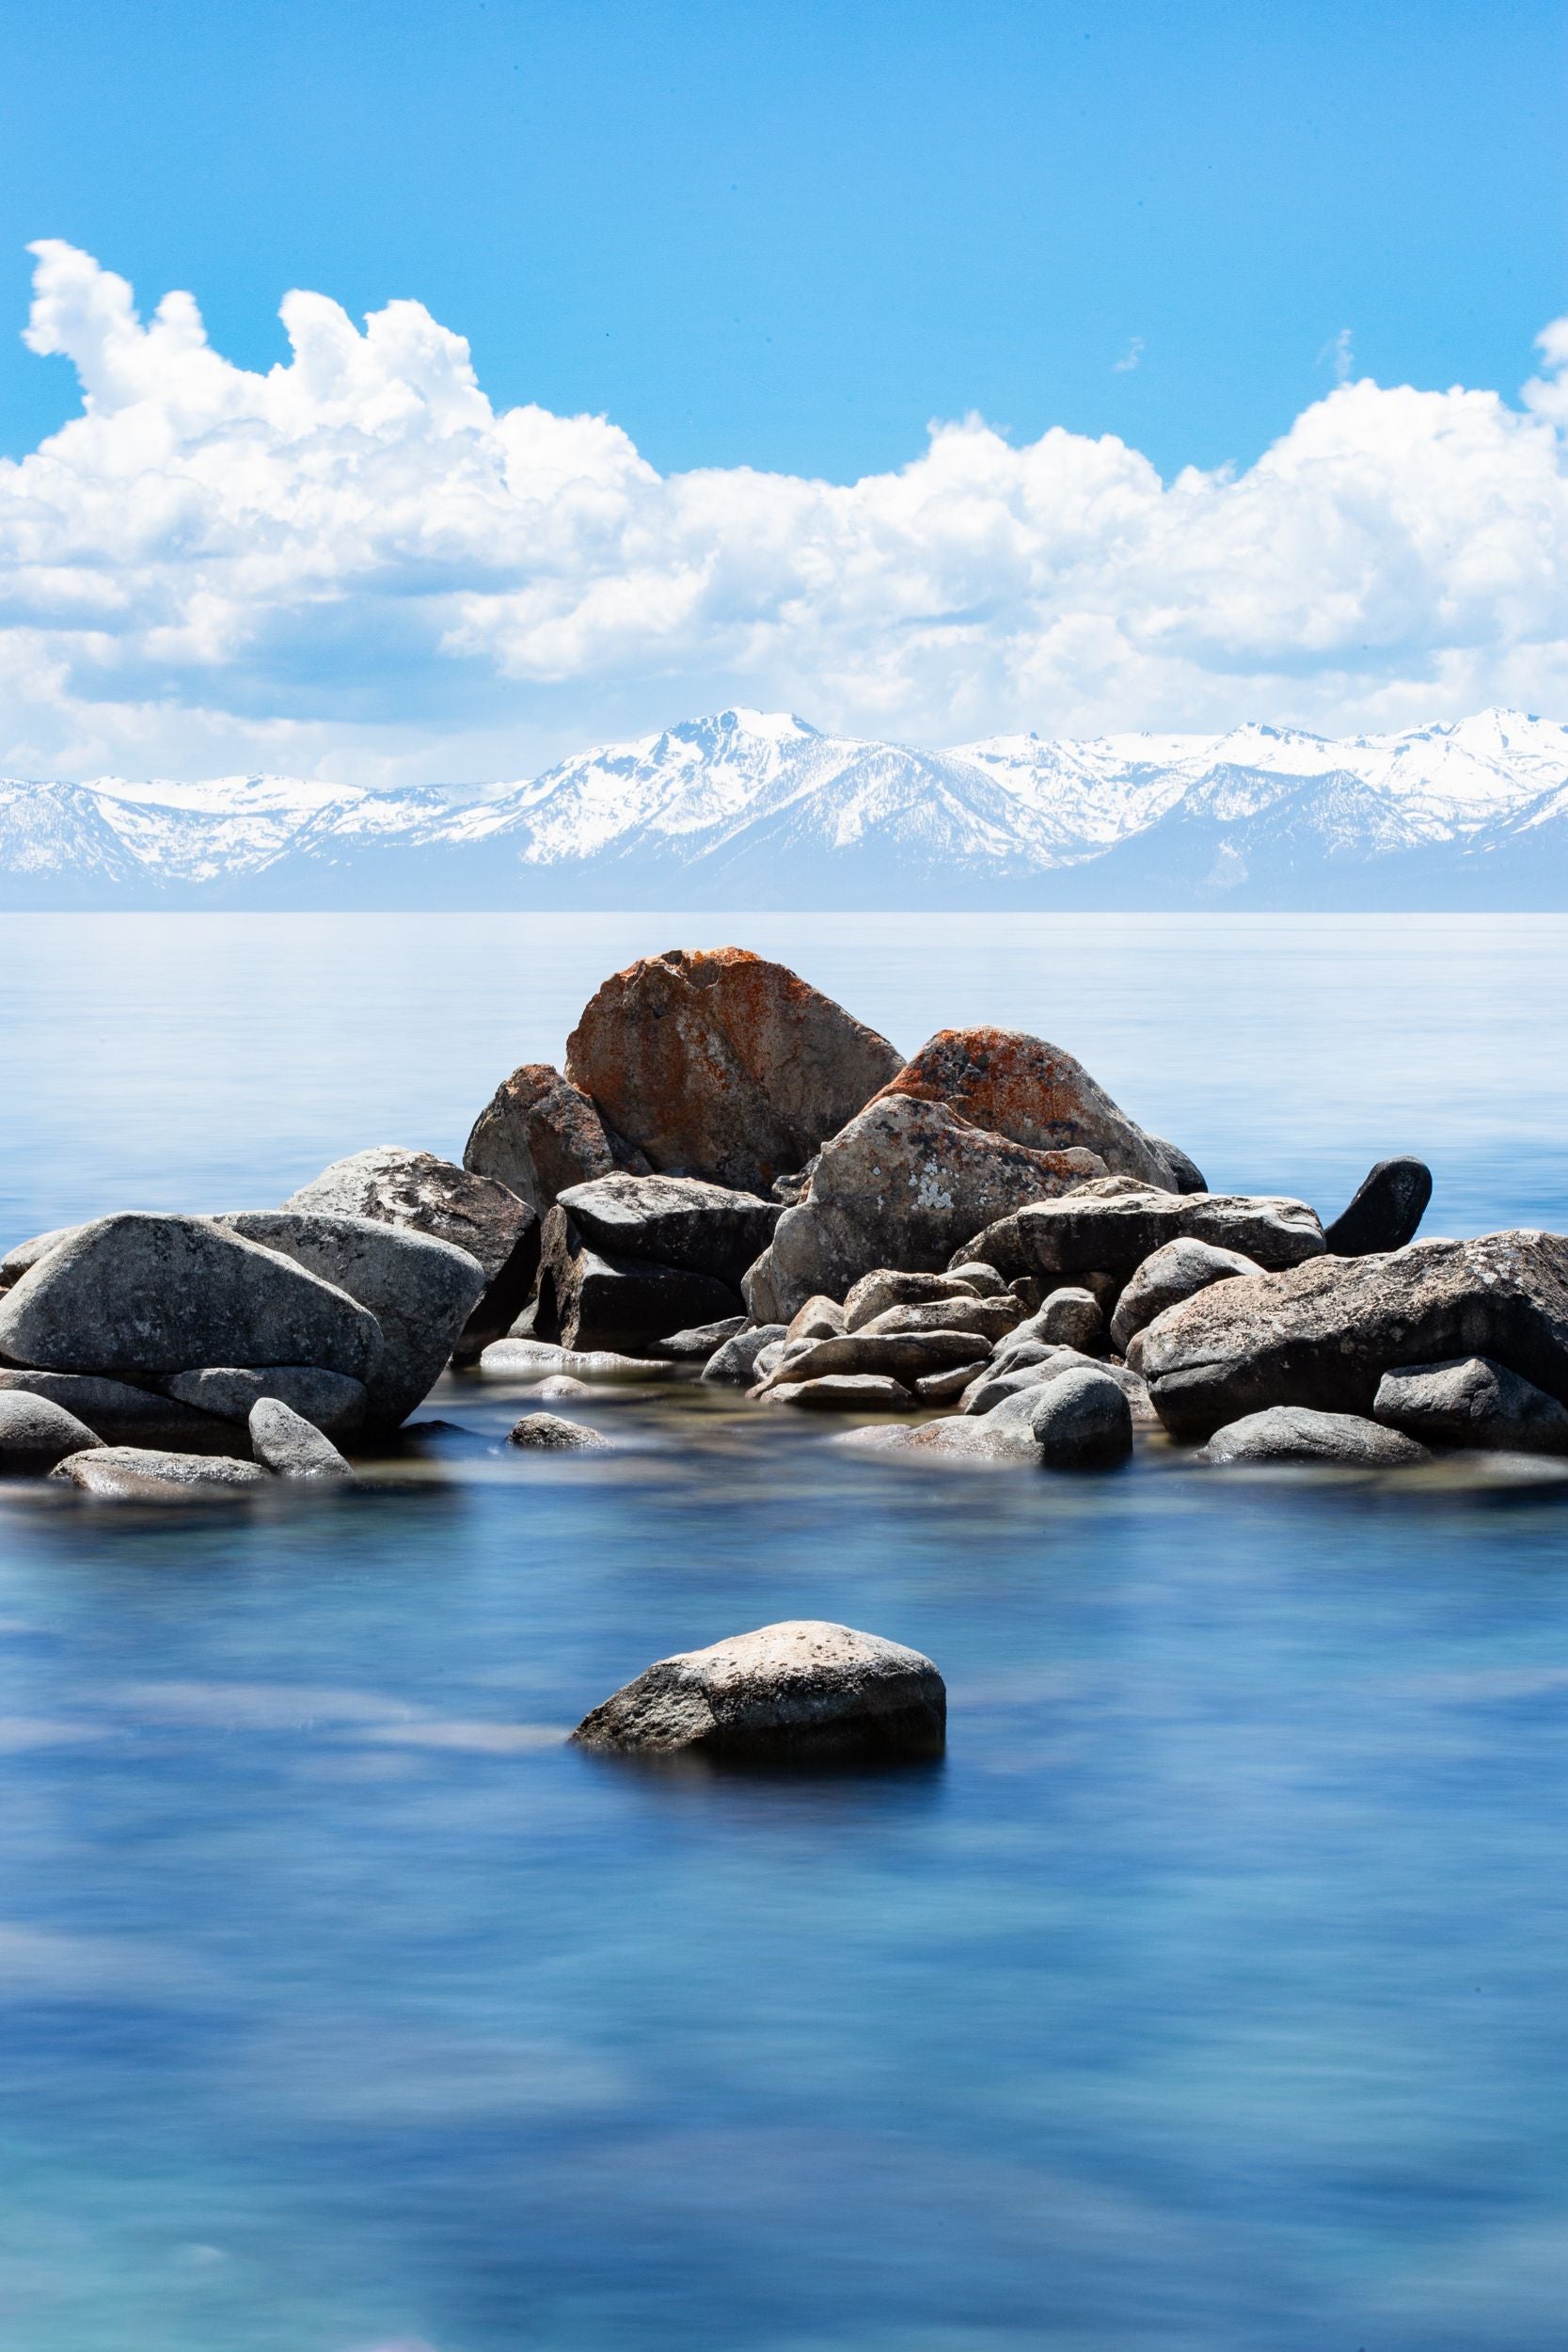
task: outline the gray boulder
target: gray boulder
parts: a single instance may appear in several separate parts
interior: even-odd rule
[[[690,1178],[617,1173],[565,1189],[558,1200],[591,1248],[609,1256],[645,1261],[715,1278],[736,1290],[749,1266],[768,1245],[782,1211],[780,1205],[739,1191]]]
[[[255,1464],[231,1457],[193,1455],[150,1449],[104,1446],[65,1456],[49,1475],[73,1485],[95,1500],[156,1504],[243,1500],[269,1484],[268,1474]]]
[[[1034,1314],[1015,1327],[1048,1344],[1070,1346],[1085,1353],[1103,1352],[1106,1340],[1105,1319],[1100,1302],[1091,1291],[1081,1286],[1064,1285],[1050,1290]]]
[[[1070,1277],[1095,1272],[1127,1275],[1171,1240],[1192,1238],[1243,1254],[1266,1269],[1290,1267],[1323,1253],[1323,1237],[1315,1213],[1304,1203],[1285,1198],[1173,1193],[1148,1190],[1108,1196],[1085,1190],[1063,1199],[1037,1200],[998,1220],[964,1247],[963,1255],[981,1255],[1006,1276]]]
[[[534,1329],[541,1338],[558,1338],[568,1349],[638,1352],[674,1329],[734,1317],[742,1311],[742,1300],[731,1286],[707,1274],[600,1251],[590,1245],[562,1200],[546,1217]]]
[[[890,1308],[857,1327],[869,1336],[890,1332],[942,1330],[964,1333],[990,1346],[1010,1334],[1022,1317],[1018,1301],[1006,1296],[993,1299],[954,1299]]]
[[[467,1327],[450,1351],[463,1360],[473,1360],[486,1343],[507,1332],[531,1295],[539,1265],[540,1232],[536,1212],[503,1184],[430,1153],[398,1147],[375,1147],[337,1161],[283,1202],[283,1210],[366,1217],[464,1249],[483,1269],[484,1286]]]
[[[1100,1367],[1084,1366],[1054,1375],[1039,1388],[1028,1422],[1045,1467],[1062,1470],[1083,1470],[1111,1467],[1128,1458],[1132,1449],[1132,1421],[1128,1400],[1117,1380]]]
[[[597,1431],[551,1413],[536,1412],[520,1418],[509,1434],[507,1442],[520,1449],[561,1453],[612,1450],[610,1440]]]
[[[760,1391],[763,1402],[817,1410],[840,1411],[850,1410],[872,1411],[907,1410],[915,1401],[911,1391],[892,1376],[873,1375],[828,1375],[800,1380],[780,1376]]]
[[[0,1261],[0,1290],[8,1289],[56,1246],[81,1229],[73,1225],[48,1230],[32,1236],[14,1246]]]
[[[462,1160],[467,1170],[499,1182],[532,1208],[540,1219],[563,1190],[624,1169],[645,1175],[650,1166],[642,1154],[607,1125],[593,1100],[551,1065],[523,1065],[502,1083],[473,1126]]]
[[[874,1335],[862,1331],[810,1343],[782,1359],[771,1378],[817,1379],[830,1374],[884,1375],[900,1381],[912,1391],[916,1379],[974,1358],[973,1335],[940,1331]]]
[[[68,1372],[160,1374],[203,1364],[312,1363],[363,1381],[372,1376],[382,1353],[382,1334],[375,1315],[339,1286],[207,1218],[133,1212],[100,1218],[72,1232],[0,1296],[0,1356],[24,1368]]]
[[[248,1423],[251,1408],[262,1397],[277,1398],[333,1441],[351,1441],[366,1422],[369,1393],[360,1382],[305,1364],[259,1367],[211,1367],[164,1375],[158,1384],[166,1396],[225,1422]]]
[[[1164,1310],[1210,1286],[1213,1282],[1253,1275],[1264,1271],[1257,1260],[1197,1239],[1183,1236],[1161,1246],[1136,1267],[1119,1296],[1110,1326],[1111,1343],[1124,1355],[1132,1339]]]
[[[354,1471],[334,1444],[311,1422],[276,1396],[262,1396],[252,1406],[247,1422],[252,1451],[257,1460],[277,1475],[288,1479],[343,1484],[352,1482]]]
[[[1008,1295],[1007,1286],[994,1268],[978,1260],[969,1260],[952,1267],[946,1276],[932,1279],[961,1282],[976,1295],[988,1297]]]
[[[1382,1375],[1371,1408],[1376,1421],[1425,1442],[1496,1451],[1568,1454],[1568,1407],[1499,1362],[1475,1356],[1448,1362],[1404,1366]]]
[[[1347,1468],[1377,1470],[1416,1466],[1432,1458],[1425,1448],[1399,1432],[1357,1415],[1296,1406],[1276,1406],[1247,1415],[1218,1429],[1197,1457],[1212,1463],[1320,1463]]]
[[[722,1343],[748,1328],[748,1318],[742,1313],[703,1325],[688,1327],[666,1336],[650,1345],[650,1354],[670,1362],[705,1364]]]
[[[585,1747],[650,1755],[693,1752],[725,1763],[785,1765],[940,1756],[945,1736],[945,1688],[930,1659],[902,1645],[832,1623],[791,1620],[657,1661],[585,1718],[572,1738]]]
[[[895,1307],[977,1299],[981,1295],[966,1273],[909,1272],[882,1266],[862,1277],[847,1291],[842,1311],[843,1327],[852,1332]],[[988,1295],[1006,1295],[998,1276],[987,1269],[994,1289]]]
[[[813,1293],[843,1297],[863,1274],[891,1266],[912,1271],[941,1271],[958,1251],[960,1241],[1026,1201],[1046,1200],[1101,1166],[1087,1152],[1036,1152],[974,1127],[942,1105],[906,1095],[891,1095],[874,1103],[823,1145],[809,1190],[802,1202],[783,1212],[771,1246],[747,1276],[744,1289],[751,1311],[761,1319],[786,1319]],[[989,1253],[964,1248],[962,1257]]]
[[[809,1299],[799,1309],[786,1327],[786,1336],[791,1340],[801,1338],[814,1340],[841,1335],[847,1327],[846,1310],[836,1302],[819,1295]]]
[[[786,1326],[775,1324],[754,1326],[740,1331],[718,1348],[704,1368],[701,1377],[704,1382],[748,1389],[758,1376],[757,1360],[765,1349],[784,1341],[786,1335]]]
[[[11,1390],[0,1391],[0,1475],[42,1475],[70,1454],[98,1448],[102,1441],[93,1431],[64,1407],[46,1397]]]
[[[230,1454],[235,1446],[235,1431],[229,1422],[150,1389],[99,1375],[0,1369],[0,1393],[22,1392],[48,1399],[69,1412],[109,1445],[187,1453]]]
[[[333,1212],[287,1209],[234,1213],[219,1220],[226,1229],[335,1285],[372,1314],[382,1334],[383,1351],[365,1379],[368,1421],[377,1426],[397,1426],[428,1393],[451,1356],[484,1289],[484,1269],[467,1251],[429,1234],[384,1220]],[[205,1361],[221,1364],[225,1357],[210,1353]],[[276,1351],[268,1361],[289,1361]]]
[[[1370,1415],[1384,1374],[1415,1365],[1483,1355],[1568,1404],[1568,1238],[1523,1229],[1464,1241],[1428,1241],[1386,1255],[1357,1259],[1325,1258],[1262,1278],[1218,1283],[1161,1314],[1142,1334],[1141,1363],[1161,1418],[1178,1437],[1203,1438],[1224,1424],[1277,1404]]]
[[[985,1358],[976,1358],[973,1362],[961,1363],[918,1378],[913,1386],[916,1396],[924,1404],[945,1404],[959,1401],[984,1370],[986,1361]]]
[[[1388,1252],[1407,1246],[1414,1238],[1432,1196],[1432,1171],[1419,1160],[1409,1156],[1387,1159],[1374,1165],[1341,1215],[1324,1232],[1325,1248],[1333,1256],[1354,1257]]]

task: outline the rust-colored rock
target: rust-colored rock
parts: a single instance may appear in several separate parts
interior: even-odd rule
[[[468,1170],[504,1184],[543,1216],[561,1191],[622,1170],[641,1174],[650,1172],[645,1156],[607,1125],[592,1099],[550,1064],[523,1064],[503,1081],[475,1123],[464,1151],[463,1166]]]
[[[901,1068],[896,1049],[785,967],[737,947],[676,951],[641,960],[603,983],[568,1041],[567,1077],[593,1098],[605,1120],[645,1154],[653,1168],[766,1194],[776,1177],[800,1169],[826,1138],[837,1134]]]
[[[988,1026],[939,1031],[893,1078],[882,1091],[942,1104],[983,1129],[1035,1151],[1087,1150],[1098,1155],[1110,1172],[1175,1191],[1202,1190],[1202,1178],[1183,1152],[1141,1130],[1111,1099],[1071,1055],[1030,1034]]]

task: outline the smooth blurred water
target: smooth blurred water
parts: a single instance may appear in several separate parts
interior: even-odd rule
[[[832,1454],[817,1428],[696,1395],[594,1406],[627,1451],[583,1466],[506,1456],[516,1396],[469,1380],[436,1400],[446,1420],[398,1492],[150,1523],[16,1494],[0,1505],[0,2345],[24,2352],[1558,2352],[1568,2301],[1568,1504],[1437,1486],[1227,1481],[1149,1444],[1131,1471],[1090,1482],[908,1470]],[[1560,922],[747,918],[708,930],[783,954],[909,1048],[938,1025],[981,1018],[1043,1030],[1223,1184],[1299,1189],[1332,1212],[1374,1155],[1418,1149],[1437,1168],[1433,1231],[1567,1220],[1564,926]],[[0,940],[0,1240],[117,1202],[199,1207],[274,1200],[332,1155],[381,1139],[458,1150],[471,1115],[515,1060],[552,1057],[594,981],[636,952],[693,935],[690,918],[182,918],[13,919]],[[953,1708],[944,1766],[867,1780],[739,1782],[616,1770],[561,1744],[582,1710],[657,1654],[792,1613],[832,1616],[917,1644],[944,1668]]]

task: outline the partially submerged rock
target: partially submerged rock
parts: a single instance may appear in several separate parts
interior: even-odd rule
[[[1568,1454],[1568,1407],[1501,1363],[1475,1356],[1446,1362],[1404,1366],[1382,1375],[1371,1408],[1378,1422],[1425,1442],[1496,1451]]]
[[[781,1765],[890,1760],[941,1755],[945,1737],[945,1688],[931,1660],[900,1645],[832,1623],[791,1620],[660,1661],[589,1714],[572,1736],[577,1743],[593,1748],[653,1756],[690,1752],[726,1763]]]
[[[1360,1259],[1324,1258],[1264,1278],[1219,1283],[1166,1311],[1143,1332],[1140,1362],[1163,1422],[1179,1437],[1205,1437],[1222,1425],[1277,1404],[1369,1415],[1385,1372],[1477,1355],[1501,1364],[1568,1404],[1568,1238],[1525,1229],[1469,1240],[1419,1242],[1395,1253]]]
[[[1085,1365],[1055,1374],[1041,1385],[1029,1416],[1029,1427],[1046,1467],[1062,1470],[1110,1468],[1129,1457],[1133,1444],[1132,1413],[1120,1384],[1103,1369]]]
[[[1202,1179],[1186,1156],[1148,1136],[1125,1115],[1069,1053],[1026,1033],[987,1026],[940,1031],[918,1051],[883,1090],[944,1104],[978,1127],[1035,1150],[1055,1152],[1079,1147],[1098,1156],[1107,1170],[1176,1191],[1202,1190]]]
[[[276,1397],[333,1441],[351,1441],[366,1422],[369,1396],[363,1383],[307,1364],[260,1367],[208,1367],[164,1375],[159,1384],[166,1396],[225,1422],[247,1423],[253,1406],[261,1397]]]
[[[563,1190],[558,1201],[591,1248],[612,1257],[630,1258],[715,1278],[736,1291],[748,1267],[768,1244],[782,1211],[777,1203],[758,1200],[753,1195],[692,1178],[617,1173]]]
[[[528,1339],[498,1342],[485,1350],[479,1369],[487,1375],[517,1379],[541,1379],[553,1375],[570,1375],[593,1386],[636,1385],[675,1378],[675,1369],[668,1360],[641,1359],[609,1350],[576,1351],[552,1343]]]
[[[964,1248],[984,1258],[1006,1276],[1063,1277],[1097,1272],[1128,1275],[1168,1242],[1188,1237],[1244,1255],[1268,1270],[1289,1267],[1323,1253],[1323,1237],[1315,1213],[1303,1202],[1285,1198],[1196,1194],[1181,1196],[1153,1189],[1108,1196],[1086,1189],[1061,1199],[1037,1200],[999,1219]]]
[[[610,1440],[597,1431],[560,1416],[546,1412],[534,1412],[519,1419],[509,1434],[507,1442],[519,1449],[561,1453],[611,1450]]]
[[[764,1402],[810,1409],[879,1411],[910,1409],[915,1400],[910,1389],[893,1376],[871,1374],[827,1374],[801,1380],[777,1378],[760,1392]]]
[[[818,1379],[828,1375],[885,1376],[900,1381],[911,1391],[916,1380],[937,1371],[974,1359],[973,1335],[940,1331],[873,1334],[863,1331],[808,1343],[783,1358],[772,1378]]]
[[[353,1481],[352,1468],[337,1447],[310,1422],[276,1396],[262,1396],[252,1406],[247,1423],[252,1451],[257,1460],[280,1478],[344,1485]]]
[[[48,1398],[15,1390],[0,1391],[0,1475],[38,1476],[51,1471],[58,1462],[73,1454],[99,1448],[102,1442],[95,1433],[68,1410]]]
[[[531,1064],[518,1068],[500,1086],[474,1125],[465,1149],[463,1166],[473,1173],[496,1180],[523,1200],[541,1217],[563,1190],[626,1168],[634,1173],[649,1173],[647,1159],[607,1124],[592,1098],[551,1065]]]
[[[771,1246],[748,1275],[743,1290],[758,1319],[786,1319],[813,1293],[843,1297],[862,1276],[879,1268],[942,1271],[967,1236],[1023,1203],[1054,1196],[1101,1165],[1086,1152],[1039,1152],[974,1127],[940,1104],[896,1094],[877,1101],[824,1144],[805,1200],[782,1215]]]
[[[786,1327],[781,1324],[765,1325],[743,1329],[718,1348],[704,1368],[701,1377],[704,1382],[749,1389],[758,1376],[757,1362],[763,1351],[786,1338]]]
[[[156,1503],[242,1500],[269,1484],[267,1472],[255,1464],[231,1457],[195,1455],[150,1449],[107,1446],[65,1456],[51,1473],[51,1477],[75,1486],[96,1501]]]
[[[236,1436],[230,1422],[158,1391],[101,1375],[0,1369],[0,1393],[17,1391],[48,1398],[77,1419],[108,1445],[225,1455],[233,1449]]]
[[[1420,1160],[1405,1155],[1375,1163],[1342,1214],[1324,1232],[1325,1248],[1329,1253],[1346,1258],[1383,1253],[1405,1247],[1414,1239],[1432,1195],[1433,1173]]]
[[[1321,1463],[1346,1468],[1377,1470],[1412,1467],[1431,1460],[1427,1449],[1400,1433],[1358,1415],[1297,1406],[1275,1406],[1251,1414],[1220,1427],[1201,1451],[1198,1458],[1214,1463]]]
[[[895,1048],[786,968],[737,947],[705,951],[678,950],[641,960],[606,981],[592,999],[568,1042],[567,1076],[593,1098],[605,1120],[643,1152],[654,1168],[767,1195],[776,1177],[800,1169],[825,1138],[837,1133],[901,1066]]]

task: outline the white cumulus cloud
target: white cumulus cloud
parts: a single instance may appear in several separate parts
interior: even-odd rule
[[[462,340],[406,299],[355,323],[326,296],[295,291],[281,306],[291,359],[260,374],[213,351],[192,295],[170,293],[144,323],[126,282],[69,245],[40,244],[28,345],[72,361],[83,412],[21,461],[0,463],[0,769],[12,773],[175,772],[265,765],[363,779],[527,771],[559,750],[734,701],[792,708],[833,727],[939,743],[1012,728],[1212,727],[1257,716],[1338,730],[1452,715],[1496,701],[1568,712],[1568,320],[1540,336],[1541,370],[1514,406],[1492,391],[1338,384],[1246,469],[1185,470],[1168,485],[1135,449],[1055,429],[1020,448],[977,418],[938,424],[906,467],[844,485],[733,467],[661,476],[609,420],[490,405]]]

